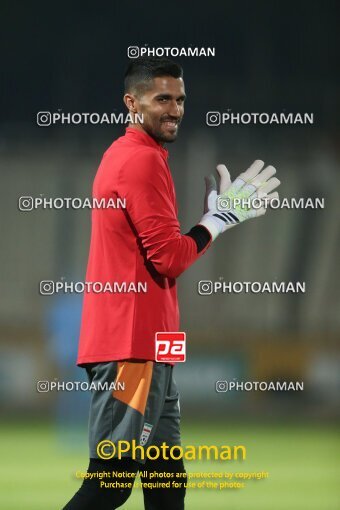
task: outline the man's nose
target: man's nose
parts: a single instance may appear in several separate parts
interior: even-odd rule
[[[177,119],[179,119],[181,116],[181,111],[180,107],[176,101],[172,101],[170,105],[169,114],[171,116]]]

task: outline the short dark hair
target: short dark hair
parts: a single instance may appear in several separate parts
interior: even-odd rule
[[[141,57],[136,59],[135,59],[129,63],[125,73],[124,86],[125,93],[131,92],[137,94],[146,89],[149,85],[149,83],[153,78],[165,76],[171,76],[175,78],[183,78],[183,70],[181,66],[172,60],[164,58],[150,57]]]

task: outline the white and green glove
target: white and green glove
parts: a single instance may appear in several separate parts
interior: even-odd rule
[[[268,194],[279,186],[281,182],[275,177],[271,177],[276,173],[276,169],[272,166],[268,166],[263,169],[265,163],[260,160],[256,160],[247,170],[239,175],[234,182],[231,183],[230,175],[225,165],[221,164],[216,167],[220,177],[219,191],[217,194],[217,187],[215,179],[213,175],[205,178],[206,184],[206,189],[204,215],[199,223],[209,231],[213,241],[220,234],[239,223],[251,218],[266,214],[266,205],[273,199],[278,199],[278,192]]]

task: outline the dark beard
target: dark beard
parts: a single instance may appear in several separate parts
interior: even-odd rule
[[[148,129],[148,127],[144,125],[144,130],[157,142],[162,144],[165,143],[172,143],[176,141],[178,134],[178,130],[175,136],[171,138],[166,137],[161,131]]]

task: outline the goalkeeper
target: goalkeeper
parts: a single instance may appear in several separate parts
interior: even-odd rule
[[[173,375],[173,364],[155,362],[155,332],[179,332],[179,317],[176,284],[176,278],[206,252],[217,237],[233,226],[265,213],[267,202],[278,196],[273,190],[280,184],[275,175],[275,168],[257,160],[232,183],[226,166],[218,164],[219,185],[212,176],[206,179],[206,192],[203,217],[184,236],[180,230],[174,186],[168,162],[168,152],[164,145],[175,141],[184,112],[185,93],[182,68],[171,60],[158,58],[141,58],[131,60],[126,72],[124,101],[131,115],[143,115],[143,122],[131,122],[124,135],[117,139],[104,154],[94,181],[93,195],[98,201],[119,198],[125,200],[126,208],[104,208],[92,210],[92,231],[86,281],[95,282],[143,283],[147,285],[147,292],[102,293],[86,292],[84,297],[78,359],[77,363],[86,369],[90,382],[99,383],[101,388],[113,382],[124,382],[125,390],[92,391],[89,424],[89,476],[66,506],[64,510],[112,510],[124,504],[131,492],[131,474],[141,470],[145,510],[184,510],[185,486],[185,470],[182,460],[136,460],[128,456],[103,460],[98,456],[97,447],[102,440],[135,442],[146,447],[166,443],[169,447],[180,445],[180,418],[179,395]],[[97,474],[104,471],[115,473],[124,489],[102,489]],[[164,482],[163,472],[178,474],[180,488],[148,488],[148,482]]]

